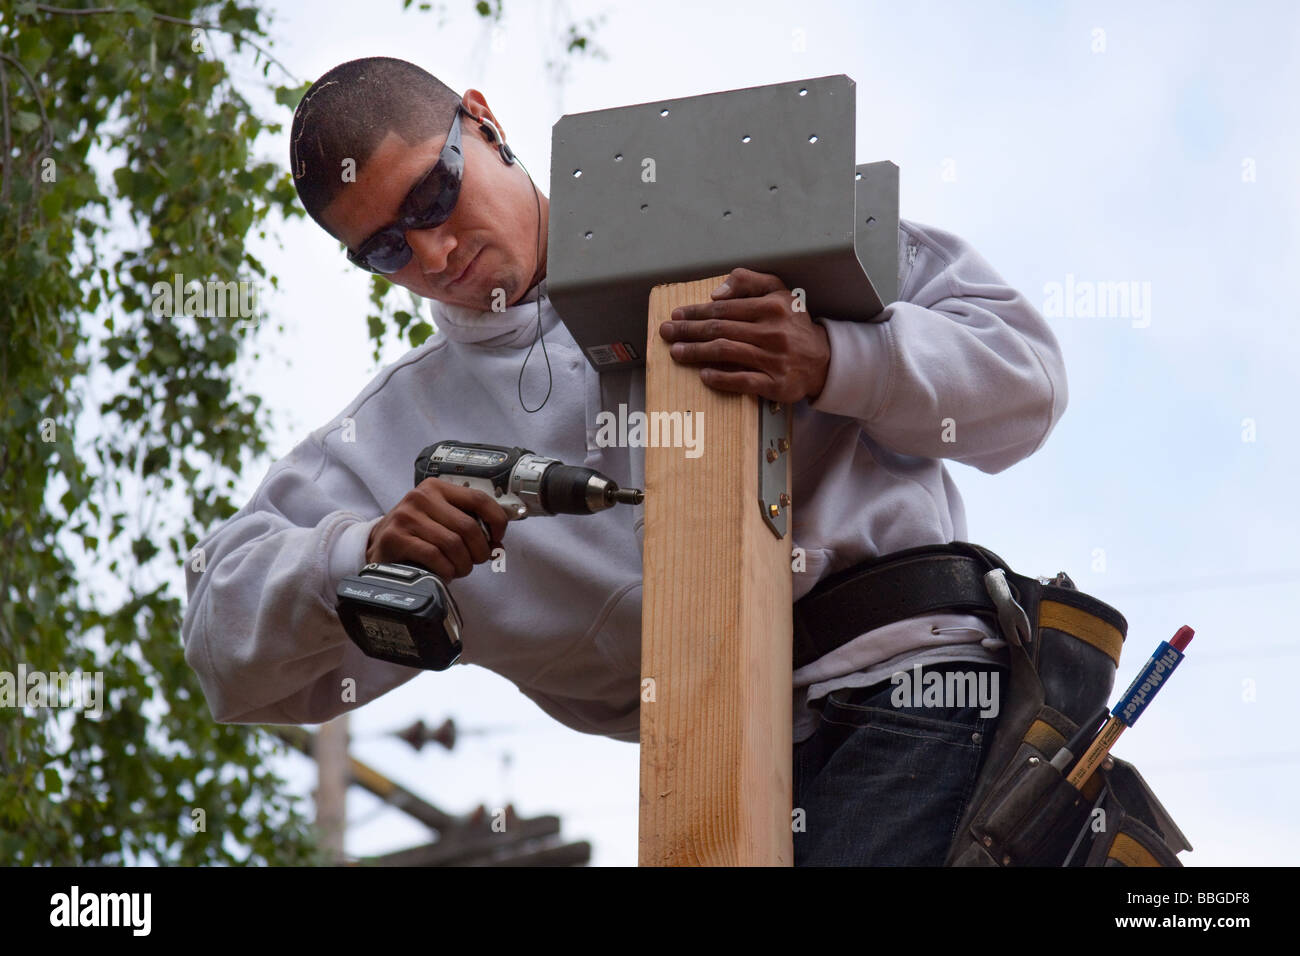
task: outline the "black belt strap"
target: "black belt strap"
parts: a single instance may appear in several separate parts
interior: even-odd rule
[[[983,548],[963,541],[944,545],[930,545],[894,552],[862,563],[823,580],[794,605],[794,669],[801,668],[865,632],[901,620],[933,612],[980,614],[992,618],[996,630],[997,610],[984,585],[983,575],[997,566],[1010,571],[1000,558]]]

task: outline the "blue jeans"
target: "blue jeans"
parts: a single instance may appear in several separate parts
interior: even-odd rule
[[[942,866],[996,731],[999,716],[982,717],[978,701],[961,707],[897,706],[891,701],[896,685],[888,681],[863,688],[840,688],[822,699],[822,719],[813,735],[793,747],[793,807],[804,810],[802,833],[796,813],[793,840],[794,866]],[[924,666],[923,672],[998,673],[998,715],[1006,692],[1006,669],[969,661]]]

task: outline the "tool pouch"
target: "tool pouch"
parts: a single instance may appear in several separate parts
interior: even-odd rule
[[[1089,830],[1095,834],[1084,866],[1181,866],[1176,853],[1193,848],[1154,795],[1133,765],[1112,756],[1107,763],[1112,765],[1102,771],[1105,782],[1101,812],[1093,811],[1095,819],[1089,822]]]
[[[1014,573],[998,556],[978,545],[964,544],[990,567],[984,579],[997,611],[998,624],[1008,643],[1011,667],[998,728],[948,857],[948,866],[1182,866],[1175,854],[1192,848],[1132,764],[1109,756],[1079,792],[1049,761],[1083,721],[1097,713],[1110,697],[1128,623],[1116,609],[1076,589],[1064,571],[1049,583]]]

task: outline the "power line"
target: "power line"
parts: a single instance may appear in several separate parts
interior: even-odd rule
[[[1145,595],[1199,592],[1209,590],[1219,590],[1243,587],[1269,586],[1300,581],[1300,570],[1277,569],[1272,571],[1253,572],[1248,574],[1223,574],[1189,578],[1166,579],[1105,589],[1107,594],[1124,595]]]
[[[1253,657],[1282,656],[1300,653],[1300,643],[1292,643],[1290,644],[1266,645],[1256,648],[1248,647],[1229,652],[1198,654],[1192,659],[1196,661],[1239,659]]]
[[[1289,764],[1300,763],[1300,751],[1285,751],[1275,753],[1197,758],[1170,762],[1143,761],[1143,771],[1180,772],[1191,772],[1197,770],[1209,770],[1214,771],[1236,769],[1243,767],[1278,766]]]

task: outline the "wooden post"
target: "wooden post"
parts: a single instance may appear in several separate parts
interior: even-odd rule
[[[318,782],[316,792],[316,822],[319,832],[320,845],[338,862],[343,862],[346,830],[346,796],[349,779],[349,715],[345,713],[321,725],[315,737],[314,755],[318,769]]]
[[[698,367],[676,364],[657,330],[677,306],[706,303],[721,277],[657,286],[650,295],[646,361],[646,412],[688,412],[697,417],[694,435],[703,437],[700,457],[686,458],[684,447],[647,447],[643,587],[641,742],[639,862],[643,865],[788,865],[792,864],[791,795],[792,715],[792,591],[790,534],[778,539],[761,518],[758,500],[759,398],[710,390],[700,380]]]

